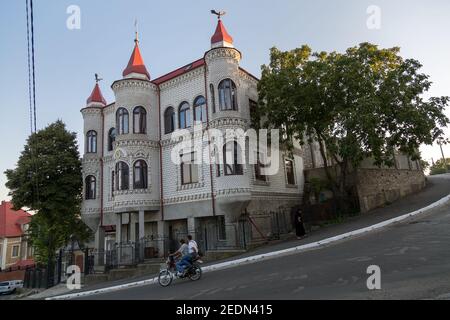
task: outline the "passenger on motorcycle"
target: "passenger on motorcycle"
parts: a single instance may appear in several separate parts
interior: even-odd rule
[[[198,246],[195,240],[193,240],[191,235],[187,235],[188,241],[188,254],[185,256],[183,256],[181,261],[177,263],[177,270],[180,274],[184,275],[186,271],[190,269],[191,267],[193,262],[198,256]]]

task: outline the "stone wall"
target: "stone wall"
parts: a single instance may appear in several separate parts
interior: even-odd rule
[[[405,196],[419,191],[425,187],[426,183],[426,179],[422,171],[418,170],[377,169],[358,169],[356,180],[361,212],[366,212],[393,202]]]

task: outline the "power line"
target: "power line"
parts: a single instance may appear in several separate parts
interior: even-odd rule
[[[31,37],[32,57],[32,63],[33,83],[33,96],[34,116],[34,132],[38,131],[37,130],[37,126],[36,107],[36,91],[35,70],[35,61],[34,40],[34,25],[33,4],[33,0],[30,0],[30,7],[31,15],[30,13],[31,23]]]
[[[30,28],[29,15],[29,11],[28,0],[25,0],[26,4],[27,32],[27,45],[28,51],[27,49],[28,65],[28,81],[29,101],[29,107],[30,127],[31,133],[33,133],[33,110],[32,97],[31,76],[30,45]]]

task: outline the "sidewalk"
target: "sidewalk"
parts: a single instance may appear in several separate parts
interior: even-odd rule
[[[339,224],[331,225],[312,232],[305,238],[301,240],[289,240],[263,246],[234,257],[226,259],[209,262],[203,265],[206,266],[256,255],[272,252],[318,241],[348,232],[373,225],[383,221],[391,219],[425,207],[441,199],[450,194],[450,174],[438,176],[429,177],[427,187],[419,193],[408,196],[388,206],[374,210],[369,213],[351,218]],[[148,275],[101,283],[83,287],[81,290],[73,291],[68,290],[65,286],[58,289],[57,292],[52,288],[38,294],[28,297],[28,299],[42,299],[63,294],[94,290],[112,286],[120,285],[132,282],[146,280],[156,275]]]

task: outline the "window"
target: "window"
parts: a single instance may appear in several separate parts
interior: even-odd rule
[[[256,122],[252,125],[256,125],[256,123],[258,127],[260,124],[260,119],[257,112],[257,102],[253,101],[254,100],[249,100],[249,101],[250,118],[252,122]]]
[[[116,122],[117,134],[121,135],[122,134],[128,134],[129,132],[129,115],[128,111],[124,108],[119,108],[116,114]]]
[[[291,185],[295,185],[295,178],[294,165],[293,160],[286,159],[285,162],[285,166],[286,174],[287,184]]]
[[[85,180],[85,196],[86,200],[92,200],[96,199],[96,179],[94,176],[90,175],[91,176],[87,176]]]
[[[97,132],[92,130],[87,132],[87,153],[96,153],[97,151]]]
[[[143,160],[137,160],[134,165],[133,184],[134,189],[147,189],[148,187],[148,170],[147,163]]]
[[[256,180],[266,182],[267,180],[266,175],[262,174],[262,169],[265,168],[265,165],[261,163],[262,162],[260,160],[262,156],[259,152],[257,162],[254,166],[255,170],[255,178]]]
[[[210,92],[212,104],[212,109],[214,114],[216,111],[216,107],[215,96],[214,85],[212,84],[210,84]]]
[[[112,197],[114,195],[115,187],[115,171],[112,171],[111,176],[111,193]]]
[[[202,96],[200,96],[196,98],[194,102],[194,121],[205,122],[206,122],[207,118],[206,111],[206,101],[204,97]]]
[[[190,127],[191,125],[190,108],[188,103],[186,102],[184,102],[180,105],[179,110],[179,127],[180,129],[184,129]]]
[[[116,130],[115,128],[111,128],[108,133],[108,151],[112,151],[113,149],[113,145],[115,141],[116,137]]]
[[[181,156],[181,180],[183,185],[195,183],[199,182],[198,181],[198,165],[195,164],[195,152],[191,152],[193,153],[189,153],[182,155]]]
[[[237,99],[237,92],[236,87],[234,83],[231,79],[225,79],[220,82],[219,87],[219,104],[220,110],[238,110]]]
[[[164,120],[165,134],[167,134],[171,133],[175,131],[175,112],[173,108],[172,107],[168,107],[165,111],[164,116]]]
[[[143,107],[139,106],[140,107],[136,107],[133,111],[133,129],[135,134],[145,134],[146,132],[146,122],[147,113],[145,109]]]
[[[129,188],[129,169],[128,165],[124,162],[118,162],[116,165],[116,179],[115,177],[116,183],[116,190],[128,190]]]
[[[19,252],[20,246],[18,245],[14,245],[12,248],[12,258],[16,258],[19,257]]]
[[[225,175],[243,175],[243,167],[240,155],[241,155],[241,151],[239,146],[237,142],[233,141],[234,142],[229,142],[224,145],[223,153],[224,161]]]

